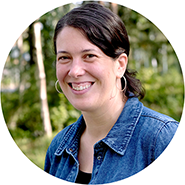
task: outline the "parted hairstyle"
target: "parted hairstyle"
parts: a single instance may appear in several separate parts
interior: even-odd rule
[[[125,26],[120,17],[107,8],[97,3],[90,3],[74,9],[69,12],[59,20],[56,26],[53,40],[54,44],[55,55],[57,51],[56,48],[56,42],[58,34],[64,27],[69,26],[80,30],[85,37],[93,44],[100,48],[105,54],[115,60],[124,52],[129,57],[130,45],[129,40]],[[137,72],[126,69],[125,73],[124,75],[127,81],[127,86],[124,94],[128,97],[132,94],[133,97],[138,97],[141,99],[145,96],[145,92],[140,81],[136,77]],[[123,77],[121,80],[122,86],[124,89],[125,83]]]

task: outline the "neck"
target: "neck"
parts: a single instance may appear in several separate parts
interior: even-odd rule
[[[122,92],[119,97],[114,97],[111,99],[110,100],[109,104],[94,111],[88,112],[82,112],[86,125],[86,130],[85,128],[84,135],[85,135],[89,138],[91,138],[93,143],[95,143],[100,140],[104,138],[108,133],[116,122],[123,109],[127,100],[126,96],[123,100],[123,97]]]

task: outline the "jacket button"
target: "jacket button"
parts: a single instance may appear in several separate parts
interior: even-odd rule
[[[101,156],[98,156],[97,159],[100,160],[101,158]]]
[[[73,149],[71,148],[68,149],[70,150],[68,151],[73,152]]]

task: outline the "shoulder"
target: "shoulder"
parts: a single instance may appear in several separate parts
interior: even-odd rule
[[[50,144],[49,149],[48,147],[48,152],[53,153],[55,152],[61,143],[61,141],[62,143],[66,135],[68,135],[68,133],[72,127],[73,127],[75,123],[72,124],[66,127],[57,134],[53,139]]]
[[[68,145],[74,138],[75,137],[77,132],[78,132],[79,127],[81,126],[82,120],[83,119],[82,116],[76,122],[66,127],[55,136],[51,142],[51,143],[47,150],[45,160],[45,164],[44,169],[46,172],[50,172],[50,169],[52,165],[53,161],[56,158],[54,157],[60,156],[60,155]]]
[[[53,139],[48,149],[51,153],[55,153],[59,146],[61,148],[65,146],[72,141],[82,124],[83,120],[83,116],[79,116],[81,117],[77,120],[78,121],[66,127],[57,134]]]
[[[149,147],[151,149],[154,156],[152,157],[155,159],[161,154],[170,142],[174,135],[178,127],[178,125],[179,123],[172,118],[166,115],[159,113],[148,108],[143,106],[143,109],[139,120],[139,124],[141,127],[142,128],[140,133],[142,137],[142,142],[145,147]]]
[[[143,127],[144,127],[150,131],[151,130],[152,132],[156,134],[161,132],[163,130],[167,129],[173,131],[171,132],[175,132],[177,128],[179,123],[175,120],[172,118],[168,116],[155,111],[143,106],[143,109],[140,117],[140,121],[143,125]]]
[[[72,126],[71,124],[70,126],[69,126],[65,128],[56,135],[51,142],[48,148],[46,153],[45,160],[44,170],[49,173],[50,171],[50,167],[51,169],[52,162],[54,158],[54,154],[57,149],[60,145],[60,144],[65,136],[68,132]]]
[[[157,120],[164,123],[165,122],[172,122],[179,123],[172,118],[168,116],[155,111],[144,106],[143,105],[143,110],[141,116],[146,118],[149,119],[154,120],[158,121]]]

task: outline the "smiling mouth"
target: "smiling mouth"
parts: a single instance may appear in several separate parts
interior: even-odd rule
[[[89,88],[90,87],[95,83],[93,82],[87,82],[83,83],[68,83],[69,86],[74,90],[78,91],[82,91]]]

